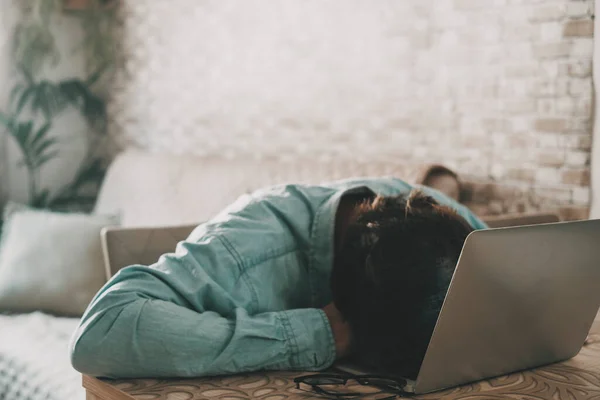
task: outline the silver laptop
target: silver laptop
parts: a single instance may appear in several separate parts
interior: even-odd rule
[[[422,394],[571,358],[580,351],[600,306],[600,219],[474,231],[466,241],[418,375],[415,380],[396,378],[406,382],[405,392]],[[338,369],[353,373],[370,373],[366,370],[350,365],[339,364]]]

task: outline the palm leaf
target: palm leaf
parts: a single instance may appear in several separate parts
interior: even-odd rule
[[[59,113],[63,110],[66,103],[62,97],[62,94],[56,85],[48,81],[43,81],[37,85],[36,91],[36,95],[33,102],[32,107],[34,111],[41,111],[48,121],[55,115]]]
[[[9,105],[12,106],[19,94],[25,87],[25,85],[21,83],[20,83],[16,85],[15,86],[11,91],[9,97]]]
[[[38,145],[41,140],[45,139],[46,136],[52,125],[49,121],[37,131],[35,136],[31,139],[30,146],[34,148]]]
[[[76,79],[64,81],[57,86],[62,95],[74,106],[78,108],[82,107],[84,103],[84,99],[87,93],[86,94],[87,89],[82,82]]]
[[[49,204],[52,207],[59,207],[62,205],[71,204],[75,201],[78,204],[86,203],[92,207],[95,200],[95,196],[91,196],[84,194],[79,194],[81,187],[87,183],[98,184],[101,182],[106,172],[106,169],[103,165],[102,158],[96,158],[89,162],[85,162],[78,170],[73,181],[58,191]]]
[[[22,64],[20,64],[18,68],[25,78],[29,86],[34,85],[35,81],[33,76],[31,73],[31,71]]]
[[[11,133],[14,131],[14,120],[13,118],[6,115],[1,112],[0,113],[0,124],[4,125]]]
[[[57,142],[56,138],[52,138],[45,140],[35,147],[32,147],[31,150],[32,157],[34,161],[46,155],[48,153],[44,154],[44,153],[53,147]]]
[[[83,169],[79,172],[72,184],[72,188],[75,192],[82,184],[89,182],[97,182],[101,181],[105,174],[105,169],[102,164],[102,161],[99,157],[90,163]]]
[[[79,93],[77,80],[65,80],[67,81],[60,82],[58,86],[61,93],[68,101],[72,103],[76,103],[79,97]]]
[[[33,125],[33,121],[29,121],[24,123],[16,123],[11,131],[11,134],[17,143],[20,148],[24,158],[23,162],[29,167],[32,163],[32,159],[30,149],[28,143],[29,137],[32,131]]]
[[[105,102],[101,99],[95,96],[90,96],[85,98],[85,100],[83,112],[85,117],[93,124],[104,121],[106,116],[106,106]]]
[[[49,161],[55,158],[59,153],[58,149],[53,151],[39,158],[34,161],[33,165],[35,168],[39,168],[45,164]]]
[[[27,103],[28,100],[31,95],[35,95],[36,89],[36,85],[31,85],[33,86],[30,86],[21,93],[21,95],[18,100],[17,106],[15,111],[15,115],[19,115],[24,107]],[[34,98],[34,103],[35,101],[35,96]]]
[[[62,82],[59,86],[59,88],[64,96],[71,104],[80,109],[84,116],[90,123],[91,125],[95,125],[99,122],[103,122],[106,116],[106,106],[104,100],[92,93],[87,85],[81,81],[76,79]]]
[[[24,149],[28,148],[27,143],[28,145],[29,136],[31,135],[33,128],[33,121],[28,121],[23,123],[17,123],[16,128],[13,132],[13,135],[17,141],[22,147]]]
[[[89,87],[93,86],[102,76],[109,66],[109,63],[106,63],[100,67],[85,80],[85,84],[88,88]]]

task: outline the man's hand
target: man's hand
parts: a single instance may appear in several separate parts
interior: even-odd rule
[[[350,353],[351,343],[351,332],[349,324],[344,319],[342,315],[333,302],[322,308],[328,319],[334,336],[336,352],[336,360],[344,357]]]

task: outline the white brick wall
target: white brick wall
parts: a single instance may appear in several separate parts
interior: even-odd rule
[[[481,181],[497,180],[543,197],[551,193],[561,193],[546,203],[564,206],[586,206],[591,138],[592,0],[293,0],[282,2],[219,0],[139,0],[123,3],[125,61],[121,70],[111,106],[113,135],[121,146],[134,146],[164,151],[241,156],[249,154],[291,158],[308,152],[323,157],[376,158],[400,158],[409,163],[442,161]],[[544,207],[544,199],[522,207]]]

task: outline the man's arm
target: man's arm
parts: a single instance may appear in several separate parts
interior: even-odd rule
[[[352,332],[349,323],[344,318],[334,303],[332,302],[322,309],[325,314],[331,327],[334,339],[336,352],[336,358],[339,359],[349,355],[351,351],[352,341]]]
[[[177,254],[163,257],[151,267],[134,266],[123,269],[99,292],[84,315],[71,343],[71,355],[73,366],[82,373],[96,376],[117,377],[176,377],[203,376],[266,369],[320,370],[332,364],[336,356],[333,334],[325,312],[317,309],[302,309],[251,314],[252,305],[243,304],[246,299],[252,299],[251,292],[246,295],[242,291],[253,289],[243,286],[242,278],[227,287],[218,283],[217,274],[226,272],[222,265],[211,270],[214,259],[228,254],[222,243],[216,238],[209,238],[200,243],[183,243]],[[236,268],[235,262],[225,267]]]

